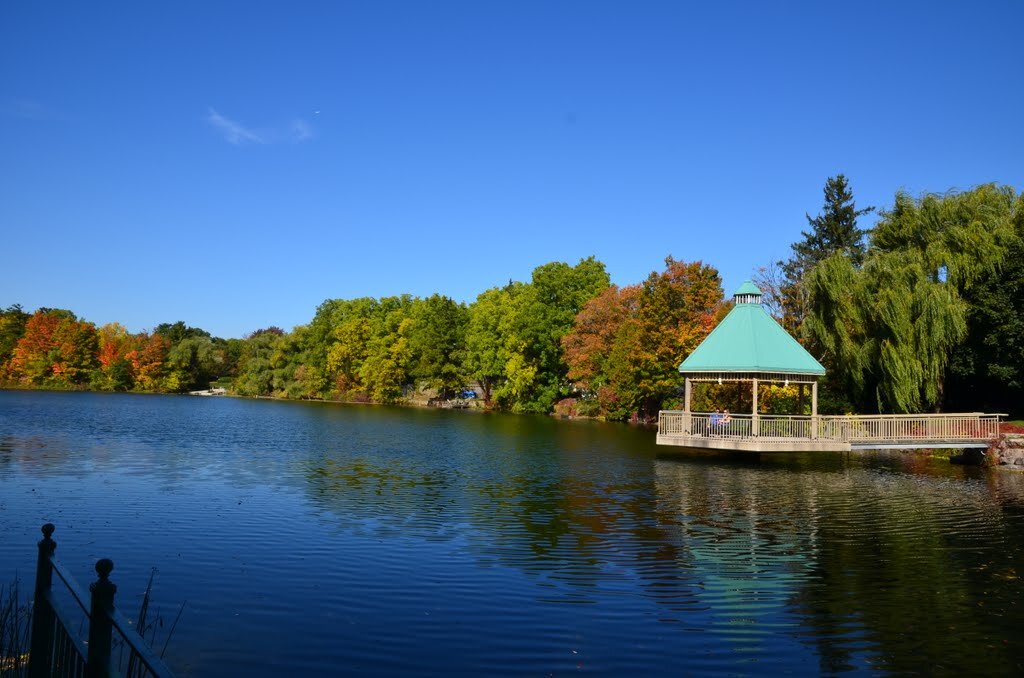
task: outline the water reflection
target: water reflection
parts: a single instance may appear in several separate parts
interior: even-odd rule
[[[1019,508],[1021,476],[985,475],[982,481],[937,482],[935,477],[904,474],[906,456],[877,455],[835,472],[767,473],[762,469],[728,468],[681,463],[659,463],[657,480],[664,511],[678,513],[682,530],[703,571],[704,596],[718,613],[720,626],[753,626],[742,633],[746,642],[779,630],[774,625],[756,623],[770,611],[784,607],[792,611],[800,627],[787,629],[815,648],[823,672],[834,672],[864,667],[895,672],[918,672],[925,668],[945,673],[1011,674],[1020,670],[1020,643],[1012,637],[1007,620],[1023,617],[1017,602],[1023,592],[1016,570],[1021,540],[1020,523],[1003,520],[1004,506]],[[926,465],[911,461],[918,471],[927,471]]]
[[[612,674],[711,671],[753,673],[871,671],[1005,674],[1019,672],[1024,643],[1012,632],[1024,622],[1018,569],[1024,544],[1024,475],[955,467],[914,454],[786,455],[760,460],[664,454],[646,429],[542,418],[230,400],[0,393],[0,487],[5,488],[1,545],[38,528],[40,504],[62,511],[68,550],[111,538],[121,524],[133,525],[132,558],[146,552],[145,566],[188,557],[189,568],[166,567],[168,582],[200,601],[181,642],[187,656],[213,663],[228,661],[268,676],[285,666],[404,673],[417,669],[489,674],[575,670],[583,653],[589,666]],[[223,572],[238,572],[242,596],[224,587]],[[245,622],[225,629],[224,605]],[[245,657],[260,647],[260,662]]]

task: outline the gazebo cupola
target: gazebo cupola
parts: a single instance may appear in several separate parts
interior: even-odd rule
[[[775,321],[761,305],[762,292],[748,279],[733,294],[735,305],[728,314],[678,368],[685,378],[684,412],[689,416],[692,384],[696,382],[752,382],[753,408],[752,434],[758,435],[758,382],[798,384],[801,402],[805,384],[812,384],[811,417],[817,418],[817,380],[826,373],[824,367]]]
[[[743,283],[739,289],[733,294],[733,299],[736,304],[760,304],[762,295],[761,290],[754,285],[753,282],[748,280]]]

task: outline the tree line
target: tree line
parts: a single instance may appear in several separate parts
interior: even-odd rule
[[[308,323],[286,331],[276,326],[258,330],[243,339],[222,339],[179,321],[134,334],[115,322],[98,327],[67,310],[42,308],[30,314],[16,304],[0,311],[0,383],[8,387],[116,391],[177,392],[205,389],[216,382],[238,395],[398,404],[425,390],[445,399],[474,388],[487,407],[510,411],[641,420],[653,419],[659,409],[678,406],[682,383],[677,367],[729,311],[718,272],[712,265],[666,258],[664,267],[633,286],[612,286],[605,265],[591,256],[576,263],[552,262],[535,268],[530,280],[487,289],[468,305],[442,295],[325,300]],[[875,208],[857,209],[847,179],[841,174],[826,181],[824,205],[792,247],[790,258],[762,267],[755,276],[771,313],[829,369],[821,390],[822,412],[907,412],[941,408],[1019,412],[1024,399],[1024,198],[1010,187],[987,184],[970,190],[913,197],[901,191],[869,231],[857,221]],[[780,386],[765,386],[759,400],[767,411],[794,412],[795,392]],[[702,391],[694,407],[710,409],[728,393],[713,387]]]
[[[875,208],[857,210],[847,179],[841,174],[826,181],[824,207],[819,217],[807,217],[811,229],[792,248],[792,257],[761,270],[757,279],[771,294],[771,306],[777,317],[824,365],[828,371],[822,389],[826,412],[856,412],[989,411],[1019,414],[1024,410],[1024,196],[1011,187],[987,183],[970,190],[912,196],[900,190],[890,208],[881,211],[871,231],[859,229],[857,218]]]

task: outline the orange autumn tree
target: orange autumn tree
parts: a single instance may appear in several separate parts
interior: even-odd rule
[[[70,388],[82,386],[88,383],[90,375],[96,365],[97,335],[95,327],[92,323],[81,321],[70,311],[55,309],[39,309],[26,322],[24,335],[20,338],[14,349],[9,366],[9,374],[16,382],[26,386],[38,386],[54,388]]]
[[[653,418],[666,400],[676,396],[682,383],[677,367],[712,329],[723,306],[723,291],[717,270],[701,262],[687,263],[667,257],[665,271],[652,273],[638,286],[608,290],[589,302],[577,317],[572,331],[563,340],[570,378],[575,380],[589,406],[581,407],[581,413],[598,414],[614,419],[634,418],[647,420]]]
[[[147,391],[160,391],[165,390],[166,358],[171,346],[171,341],[162,335],[156,334],[149,335],[143,333],[138,336],[137,348],[125,355],[131,361],[136,390]]]
[[[607,416],[617,409],[619,399],[615,388],[610,382],[611,374],[609,360],[624,323],[636,313],[640,287],[636,285],[623,288],[612,285],[587,303],[576,317],[573,328],[562,340],[565,361],[568,367],[568,378],[574,382],[584,397],[577,410],[580,414]]]
[[[98,350],[97,357],[99,368],[94,377],[92,386],[101,390],[128,391],[135,386],[135,372],[133,360],[146,336],[130,334],[125,327],[116,322],[104,325],[98,329]]]

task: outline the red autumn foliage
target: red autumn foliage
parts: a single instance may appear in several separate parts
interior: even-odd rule
[[[61,310],[40,309],[27,320],[24,334],[16,345],[8,366],[9,373],[22,384],[65,387],[84,383],[94,365],[97,346],[96,327],[91,323],[80,321],[70,312]]]

